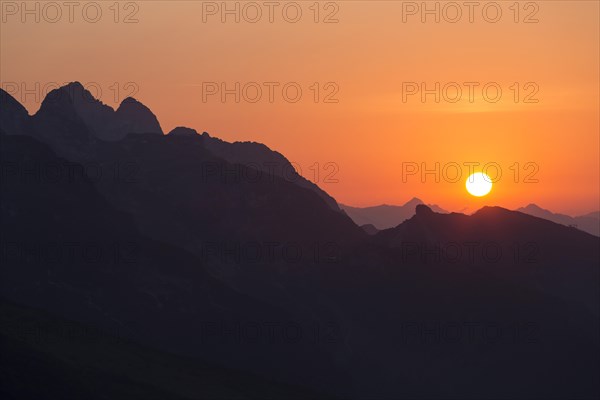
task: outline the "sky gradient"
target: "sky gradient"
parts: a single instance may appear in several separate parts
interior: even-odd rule
[[[103,15],[93,24],[94,10],[75,9],[71,23],[65,7],[60,17],[40,1],[39,15],[23,15],[20,2],[2,2],[0,37],[0,81],[33,114],[38,108],[45,88],[77,80],[92,88],[101,88],[101,101],[114,107],[130,93],[156,113],[165,133],[177,126],[188,126],[229,141],[258,141],[280,152],[297,165],[304,176],[316,182],[340,202],[354,206],[404,203],[414,196],[452,211],[472,211],[486,204],[514,208],[534,203],[554,211],[575,215],[598,210],[600,198],[599,82],[599,4],[595,1],[520,2],[517,16],[512,1],[498,1],[503,16],[494,24],[495,8],[483,14],[484,1],[475,8],[472,23],[465,7],[458,23],[450,22],[456,12],[440,1],[440,22],[411,8],[422,2],[369,1],[297,2],[303,15],[294,23],[296,7],[283,14],[284,1],[273,8],[273,22],[269,22],[268,7],[261,6],[262,18],[253,24],[256,11],[240,2],[240,22],[220,12],[221,2],[179,1],[121,2],[117,16],[112,1],[99,3]],[[469,196],[464,187],[469,162],[494,163],[503,170],[490,195],[479,199]],[[438,183],[435,174],[403,176],[406,167],[433,168],[440,166]],[[239,100],[208,91],[223,84],[233,89],[240,82]],[[434,95],[407,94],[424,83],[429,90],[440,82],[439,103]],[[453,183],[456,163],[461,166],[462,179]],[[495,87],[502,88],[501,100],[492,103]],[[302,99],[292,103],[296,87],[302,89]],[[38,93],[14,92],[15,84]],[[257,85],[262,88],[262,97],[255,103]],[[466,81],[475,88],[470,100]],[[456,85],[460,86],[463,96],[457,101]],[[281,89],[288,83],[287,101]],[[268,84],[275,88],[270,102]],[[481,87],[490,86],[486,99]]]

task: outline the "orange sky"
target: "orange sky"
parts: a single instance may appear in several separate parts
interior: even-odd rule
[[[403,203],[415,196],[453,211],[491,205],[515,208],[533,202],[557,212],[580,215],[600,208],[599,75],[599,7],[597,1],[557,1],[521,2],[517,24],[512,1],[499,1],[502,15],[498,23],[486,22],[482,10],[486,2],[479,3],[470,22],[466,7],[458,23],[445,22],[443,12],[437,24],[431,14],[423,24],[420,14],[402,16],[411,2],[379,1],[320,2],[319,22],[315,24],[314,1],[299,1],[302,14],[298,23],[286,22],[279,2],[270,24],[267,6],[261,6],[262,19],[254,24],[243,20],[254,17],[255,9],[247,8],[237,24],[232,15],[223,23],[220,15],[202,15],[217,3],[194,1],[158,1],[122,2],[117,20],[110,1],[100,2],[102,15],[97,23],[86,22],[79,6],[70,24],[67,7],[53,24],[56,10],[39,6],[40,23],[34,21],[35,15],[22,15],[21,2],[2,2],[0,76],[3,86],[22,82],[29,88],[78,80],[101,88],[103,102],[115,107],[114,82],[121,88],[116,100],[126,97],[126,82],[135,82],[137,98],[153,110],[165,131],[182,124],[227,140],[251,140],[265,143],[299,165],[307,178],[315,180],[313,164],[318,163],[320,172],[317,183],[342,203],[358,206]],[[402,180],[403,163],[424,163],[427,168],[465,162],[498,163],[503,173],[490,195],[477,200],[464,190],[467,166],[459,183],[437,182],[432,174],[424,182],[415,175]],[[261,100],[235,102],[230,94],[223,103],[217,94],[203,101],[203,84],[207,82],[241,83],[256,82],[264,88]],[[426,83],[428,88],[458,81],[464,91],[460,101],[435,103],[431,94],[423,104],[419,94],[403,99],[403,86],[407,82]],[[493,104],[482,97],[481,86],[495,81],[503,91],[501,100]],[[280,87],[295,81],[304,93],[297,103],[285,102]],[[15,94],[33,114],[40,105],[34,95]],[[525,170],[526,163],[537,164],[536,183],[522,182],[532,168]],[[326,181],[330,161],[337,166],[336,183]],[[271,103],[264,82],[279,82]],[[471,103],[464,82],[479,82]],[[323,103],[323,98],[337,86],[336,103]],[[523,103],[525,96],[537,87],[536,103]],[[514,82],[519,82],[519,102],[514,102]],[[315,82],[319,82],[319,103],[313,100]],[[333,11],[338,23],[322,23]],[[538,23],[522,22],[533,12]],[[494,18],[495,9],[488,7],[487,19]],[[122,23],[128,14],[138,23]],[[446,8],[446,18],[452,18],[456,11]],[[514,163],[521,172],[515,184]],[[88,20],[96,15],[94,9],[87,9]],[[288,7],[288,19],[294,18],[294,8]],[[251,86],[246,97],[255,96]]]

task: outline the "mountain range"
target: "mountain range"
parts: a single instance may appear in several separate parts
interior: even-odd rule
[[[542,208],[534,204],[529,204],[528,206],[517,209],[516,211],[531,215],[561,224],[567,226],[573,227],[589,233],[596,236],[600,236],[600,211],[592,212],[585,215],[573,217],[567,215],[554,213],[548,210]]]
[[[257,142],[230,143],[182,126],[164,135],[157,117],[137,100],[128,99],[115,111],[92,98],[75,82],[48,94],[37,113],[31,116],[11,95],[0,90],[0,132],[2,244],[0,333],[4,357],[0,358],[3,398],[40,398],[30,376],[38,376],[47,397],[62,398],[82,394],[91,398],[348,398],[352,399],[443,398],[596,398],[600,393],[598,350],[599,239],[586,232],[519,212],[497,207],[485,208],[471,215],[448,213],[413,199],[395,225],[368,233],[351,219],[351,212],[317,186],[294,173],[286,157]],[[30,327],[67,324],[99,330],[102,344],[117,331],[122,342],[99,346],[85,334],[82,341],[28,341]]]
[[[340,204],[340,208],[358,225],[362,227],[368,234],[373,234],[380,230],[391,228],[396,226],[415,215],[415,209],[417,205],[426,204],[418,198],[413,198],[405,204],[400,206],[387,205],[383,205],[360,208]],[[574,217],[562,214],[557,214],[533,204],[529,204],[528,206],[519,208],[516,211],[542,218],[563,225],[579,229],[596,236],[600,236],[600,211],[592,212],[585,215]],[[428,205],[432,210],[438,213],[447,213],[449,212],[436,205]]]
[[[360,226],[367,225],[371,225],[378,230],[386,229],[394,227],[411,218],[415,213],[416,206],[425,203],[417,198],[413,198],[403,205],[382,205],[362,208],[349,206],[341,204],[340,206],[355,223]],[[440,213],[446,213],[448,212],[435,205],[428,205],[433,211]]]

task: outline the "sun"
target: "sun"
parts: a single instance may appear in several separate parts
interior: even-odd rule
[[[468,192],[472,195],[477,197],[481,197],[487,195],[491,191],[492,187],[492,181],[490,177],[486,174],[481,172],[476,172],[468,177],[466,184],[466,188]]]

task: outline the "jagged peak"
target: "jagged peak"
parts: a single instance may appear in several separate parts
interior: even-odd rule
[[[125,109],[130,107],[134,108],[137,107],[141,108],[146,109],[149,111],[151,110],[141,102],[138,100],[132,97],[128,97],[121,101],[121,102],[118,108],[117,107],[117,111],[121,109],[121,111],[124,107]]]
[[[59,104],[71,104],[80,109],[87,109],[94,108],[101,109],[105,112],[114,112],[114,109],[97,98],[78,81],[74,81],[60,87],[49,92],[42,102],[39,112],[48,108],[49,106]]]
[[[415,205],[415,206],[419,204],[424,204],[424,202],[420,199],[416,197],[413,197],[412,199],[405,203],[405,206],[410,205]]]
[[[133,97],[126,97],[120,104],[116,112],[119,117],[127,119],[131,124],[130,128],[134,130],[128,133],[158,133],[163,134],[162,128],[158,119],[151,109]]]
[[[420,217],[423,216],[433,215],[434,213],[432,209],[428,206],[424,204],[418,204],[415,209],[415,211],[416,215]]]
[[[62,86],[60,89],[71,89],[82,90],[86,90],[82,84],[78,81],[72,81],[67,84]]]
[[[124,99],[116,110],[98,99],[77,80],[49,92],[43,101],[36,115],[55,114],[63,114],[72,118],[80,118],[83,122],[96,137],[106,140],[117,140],[131,133],[152,133],[163,134],[159,121],[153,112],[145,105],[133,97],[128,97]]]
[[[196,130],[191,128],[180,126],[171,130],[167,135],[170,136],[200,136]]]
[[[130,96],[122,100],[121,104],[126,103],[141,103],[135,98]]]

